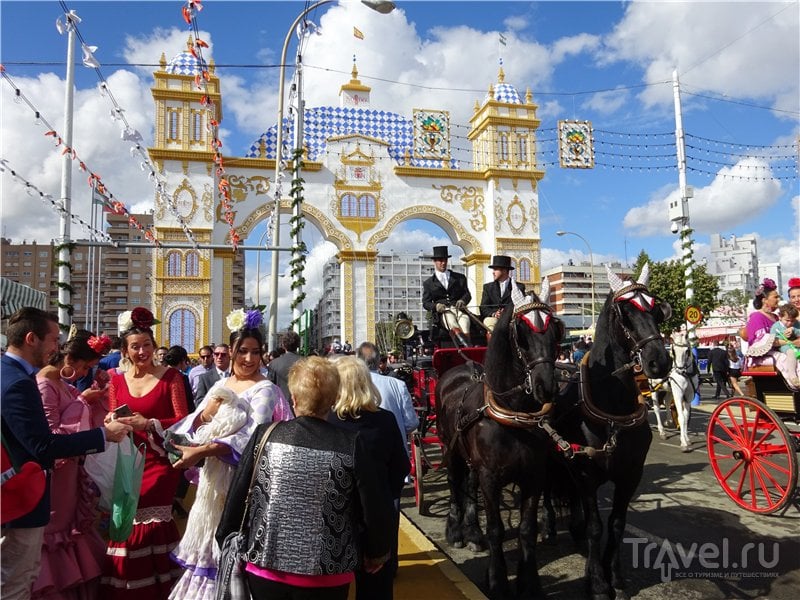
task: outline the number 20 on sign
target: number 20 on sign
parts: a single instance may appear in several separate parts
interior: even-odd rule
[[[692,306],[686,307],[685,316],[686,321],[694,325],[698,324],[703,318],[702,311],[698,307]]]

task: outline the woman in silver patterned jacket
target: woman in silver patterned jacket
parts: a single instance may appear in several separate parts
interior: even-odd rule
[[[337,396],[340,380],[335,366],[323,358],[312,357],[295,363],[290,372],[288,382],[297,419],[278,424],[271,434],[258,463],[254,465],[256,451],[268,425],[259,426],[241,457],[216,535],[220,545],[228,534],[239,529],[246,501],[250,495],[250,509],[245,527],[248,532],[246,571],[251,593],[255,600],[304,598],[346,600],[357,566],[376,572],[388,558],[390,549],[388,532],[392,526],[391,503],[384,486],[380,485],[376,468],[357,432],[345,430],[326,421]],[[248,488],[255,467],[257,471],[252,488]]]

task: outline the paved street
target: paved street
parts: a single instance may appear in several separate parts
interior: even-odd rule
[[[632,595],[645,599],[709,599],[745,598],[796,599],[800,590],[800,503],[796,499],[782,515],[759,516],[738,508],[723,492],[712,475],[705,449],[705,428],[715,401],[704,395],[703,406],[694,410],[690,427],[694,452],[681,453],[676,431],[671,431],[668,440],[660,440],[654,426],[654,437],[639,495],[632,503],[627,526],[628,541],[624,546],[624,558]],[[484,579],[487,554],[449,548],[444,540],[444,527],[447,508],[447,494],[444,473],[431,471],[424,479],[428,515],[420,516],[414,504],[413,489],[408,488],[402,504],[405,514],[438,546],[447,554],[478,587],[485,590]],[[584,547],[575,545],[566,530],[566,521],[560,518],[558,542],[555,547],[539,544],[538,559],[545,593],[554,598],[579,598],[585,596],[583,584]],[[514,519],[507,510],[504,515],[507,530],[506,552],[510,572],[514,572]],[[601,507],[607,515],[610,490],[605,486],[601,491]],[[710,387],[703,386],[702,392],[710,397]],[[509,506],[513,498],[507,493]]]

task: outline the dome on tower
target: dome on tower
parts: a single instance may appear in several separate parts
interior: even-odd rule
[[[482,103],[483,104],[491,100],[511,104],[525,104],[514,86],[505,82],[505,74],[501,65],[498,74],[498,79],[497,83],[491,86]]]
[[[195,44],[191,35],[187,43],[187,49],[173,57],[165,67],[165,71],[170,74],[195,76],[204,70],[208,70],[205,62],[193,55],[190,50]]]

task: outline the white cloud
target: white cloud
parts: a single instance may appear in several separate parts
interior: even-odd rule
[[[187,43],[189,36],[185,29],[179,29],[175,27],[166,29],[158,27],[151,34],[139,37],[131,36],[126,36],[124,46],[124,57],[129,64],[150,65],[158,63],[163,52],[167,61],[169,61],[178,54],[187,50]],[[208,44],[208,48],[203,49],[203,56],[210,61],[213,56],[213,43],[210,32],[199,30],[199,38]],[[136,68],[148,81],[152,76],[152,72],[157,69],[151,66],[137,66]]]
[[[606,39],[604,48],[598,55],[599,63],[634,62],[644,69],[644,81],[654,83],[671,80],[673,69],[677,68],[683,85],[738,98],[746,97],[771,101],[776,108],[797,112],[800,101],[800,57],[796,43],[800,36],[800,21],[795,3],[685,2],[633,2],[627,5],[625,15]],[[668,104],[672,97],[671,85],[648,87],[640,96],[646,105]]]
[[[593,94],[589,100],[585,103],[585,107],[603,114],[610,114],[615,112],[626,104],[629,100],[629,94],[627,90],[619,89],[600,92]]]
[[[95,87],[76,92],[74,100],[73,148],[89,170],[100,175],[113,195],[137,213],[151,207],[153,203],[153,186],[130,153],[131,143],[120,139],[121,125],[110,118],[112,105]],[[11,87],[4,84],[0,90],[2,101],[2,139],[0,153],[20,175],[54,198],[61,198],[62,149],[55,147],[51,137],[45,137],[45,126],[36,126],[34,114],[26,105],[15,103]],[[48,241],[59,236],[59,221],[51,209],[31,209],[31,203],[16,200],[26,197],[24,192],[11,178],[3,177],[2,185],[4,235],[17,241],[28,240]],[[153,107],[148,87],[131,71],[119,70],[107,77],[108,84],[129,122],[147,139],[152,139]],[[53,74],[43,74],[36,78],[15,78],[15,83],[31,101],[45,119],[59,134],[63,136],[64,80]],[[72,161],[72,176],[73,180],[71,212],[86,221],[90,220],[90,191],[86,173],[79,170],[77,161]],[[87,233],[72,225],[71,238],[87,237]]]
[[[518,15],[513,15],[504,19],[503,23],[507,29],[514,31],[518,31],[526,29],[529,25],[529,21],[526,17]]]
[[[708,187],[694,187],[694,196],[689,202],[689,216],[691,225],[697,232],[707,234],[730,230],[763,214],[775,205],[782,193],[780,182],[776,180],[746,180],[753,177],[767,178],[773,176],[768,163],[762,159],[746,158],[731,167],[722,168]],[[668,193],[656,196],[645,205],[632,208],[625,215],[623,225],[631,235],[643,237],[667,234],[670,230],[668,207],[671,201],[679,199],[679,190],[675,187]]]

